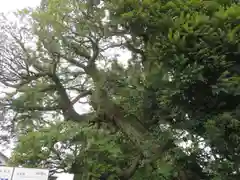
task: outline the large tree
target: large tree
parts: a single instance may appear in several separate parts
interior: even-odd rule
[[[227,0],[223,1],[179,0],[166,1],[146,0],[105,1],[99,6],[75,0],[49,0],[42,2],[41,7],[33,10],[24,10],[18,13],[20,24],[10,24],[3,20],[1,38],[1,65],[0,82],[7,90],[2,102],[7,118],[5,124],[12,125],[17,144],[12,160],[16,164],[47,167],[54,171],[58,169],[75,174],[75,180],[96,178],[110,173],[119,179],[177,179],[181,180],[234,179],[239,178],[239,85],[239,28],[240,6],[237,2]],[[191,145],[186,148],[179,146],[183,142],[191,141]],[[128,57],[124,56],[116,57],[121,52],[130,52]],[[81,108],[89,106],[88,111],[83,112]]]

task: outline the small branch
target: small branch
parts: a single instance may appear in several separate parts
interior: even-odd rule
[[[85,52],[81,51],[80,48],[79,48],[81,45],[80,43],[79,46],[79,47],[77,45],[72,42],[73,43],[68,43],[68,41],[63,37],[62,36],[62,40],[64,44],[70,48],[78,55],[85,58],[85,59],[89,59],[92,57],[90,55]]]
[[[77,103],[78,100],[82,98],[88,96],[86,95],[90,95],[93,93],[89,90],[87,90],[81,93],[71,101],[72,106],[73,105],[76,103]]]
[[[53,111],[60,110],[60,107],[58,106],[45,106],[47,107],[41,106],[24,106],[24,105],[20,107],[18,106],[16,106],[16,109],[20,111]],[[9,106],[13,106],[11,105],[9,104]]]
[[[83,64],[72,58],[69,58],[63,55],[60,55],[60,57],[66,60],[70,63],[76,65],[76,66],[81,68],[84,69],[87,67],[83,65]]]
[[[39,90],[39,92],[41,92],[44,93],[42,92],[55,91],[56,90],[56,86],[54,85],[50,85],[46,87]]]
[[[90,41],[93,49],[91,50],[93,50],[93,54],[92,57],[89,58],[88,66],[93,66],[99,54],[99,49],[97,40],[96,43],[93,39],[89,38],[88,38]]]
[[[53,146],[50,150],[56,155],[58,159],[61,163],[61,164],[63,167],[67,167],[67,165],[64,161],[64,160],[61,156],[60,154],[62,154],[58,151],[57,151]]]
[[[129,50],[141,55],[144,56],[144,51],[140,49],[135,48],[129,41],[125,41],[127,42],[123,44],[129,49]]]

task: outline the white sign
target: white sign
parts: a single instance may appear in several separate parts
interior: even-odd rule
[[[13,175],[13,176],[12,180],[48,180],[49,171],[46,169],[41,169],[25,168],[15,168]]]
[[[11,180],[12,175],[13,171],[14,168],[10,167],[0,166],[0,180]]]

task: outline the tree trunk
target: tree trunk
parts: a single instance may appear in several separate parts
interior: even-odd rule
[[[74,176],[73,180],[82,180],[82,176],[79,174],[74,174]]]
[[[103,84],[104,80],[102,79],[100,74],[96,67],[91,67],[91,69],[86,69],[86,73],[91,76],[95,84],[96,90],[94,95],[96,98],[94,103],[98,105],[101,112],[104,112],[108,117],[108,119],[111,119],[122,132],[137,146],[144,156],[146,158],[151,162],[157,160],[161,156],[162,156],[164,152],[172,148],[176,148],[177,147],[172,139],[168,139],[168,140],[159,144],[144,125],[135,117],[126,113],[122,108],[114,103],[109,96],[106,90],[104,89]],[[204,172],[203,174],[202,169],[195,161],[193,164],[201,169],[200,172],[191,171],[191,168],[188,168],[181,170],[181,174],[185,174],[185,179],[180,178],[180,180],[187,180],[191,180],[193,176],[192,175],[188,176],[188,174],[195,174],[195,180],[201,180],[202,178],[207,180],[211,178],[206,177]],[[186,154],[186,163],[189,159]]]
[[[150,134],[148,130],[137,118],[132,115],[128,115],[122,108],[114,103],[109,96],[107,92],[103,87],[104,81],[105,80],[101,78],[101,75],[99,71],[96,67],[91,67],[85,70],[88,75],[92,77],[93,81],[94,81],[96,90],[92,97],[95,104],[99,106],[94,110],[104,112],[117,126],[139,149],[145,157],[152,159],[152,158],[156,158],[160,155],[162,154],[162,150],[164,149],[165,145],[161,146],[154,140],[155,138],[151,135]]]

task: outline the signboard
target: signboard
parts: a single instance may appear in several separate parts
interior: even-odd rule
[[[49,171],[47,169],[43,169],[25,168],[16,168],[10,167],[0,166],[0,180],[48,180]]]
[[[14,168],[10,167],[8,167],[0,166],[0,180],[11,180],[12,175]]]
[[[46,169],[41,169],[25,168],[15,168],[13,175],[13,176],[12,180],[48,180],[49,171]]]

